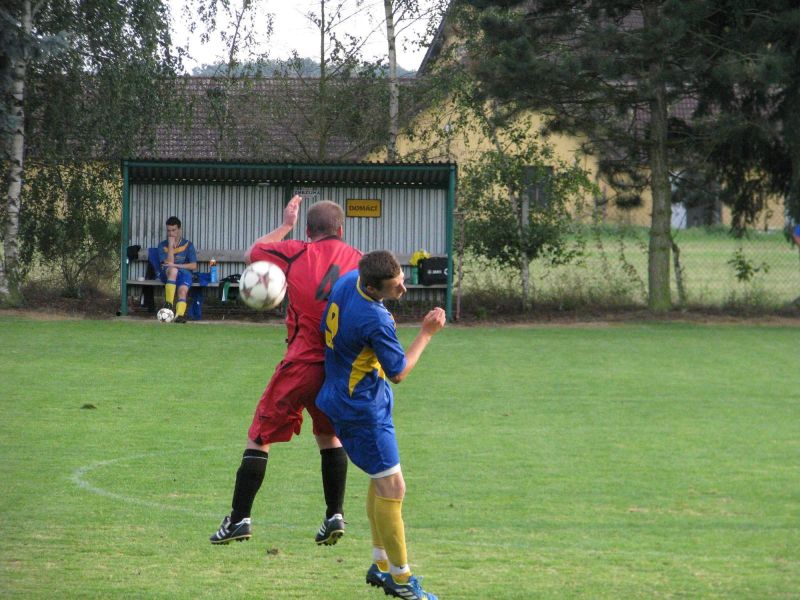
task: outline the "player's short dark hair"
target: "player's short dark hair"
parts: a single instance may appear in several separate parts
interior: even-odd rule
[[[363,255],[358,264],[359,273],[362,287],[370,286],[379,290],[381,289],[385,280],[392,279],[400,275],[402,269],[399,263],[391,252],[384,250],[378,250]]]
[[[179,228],[183,227],[179,218],[175,216],[170,216],[166,221],[166,225],[169,226],[176,226]]]
[[[325,200],[314,203],[309,209],[306,218],[308,231],[310,236],[315,237],[321,235],[338,235],[339,228],[343,227],[344,219],[344,212],[340,206],[334,202]]]

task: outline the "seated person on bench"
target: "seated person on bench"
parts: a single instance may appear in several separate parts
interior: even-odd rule
[[[174,323],[186,323],[187,296],[188,291],[192,284],[192,271],[197,270],[197,258],[195,249],[191,241],[182,236],[181,222],[176,216],[170,216],[166,222],[167,238],[159,244],[158,251],[161,269],[159,274],[161,281],[165,283],[165,307],[174,311],[176,316]],[[177,290],[177,302],[175,299]]]

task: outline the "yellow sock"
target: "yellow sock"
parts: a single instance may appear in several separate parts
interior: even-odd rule
[[[375,520],[375,500],[376,496],[375,491],[375,485],[374,480],[370,480],[366,502],[366,511],[370,527],[373,547],[384,547],[379,534],[378,531]]]
[[[373,560],[380,570],[384,572],[389,572],[390,568],[389,562],[386,556],[384,547],[379,535],[375,521],[375,487],[374,480],[370,480],[367,496],[366,505],[366,510],[371,533],[373,548]],[[377,558],[382,555],[385,558]]]
[[[165,299],[167,303],[172,304],[174,303],[174,301],[176,290],[176,281],[168,281],[165,285]]]
[[[179,299],[175,307],[175,311],[176,317],[184,315],[186,311],[187,307],[187,301],[184,299]]]
[[[392,566],[403,567],[408,564],[404,527],[402,516],[402,500],[387,498],[375,495],[374,508],[374,519],[378,534]],[[399,575],[392,575],[396,581],[405,583],[411,575],[410,571]]]

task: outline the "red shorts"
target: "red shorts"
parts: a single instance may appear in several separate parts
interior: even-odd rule
[[[300,434],[303,418],[302,412],[305,407],[312,419],[314,435],[326,434],[335,435],[334,428],[326,416],[315,406],[315,400],[324,380],[324,363],[306,363],[282,361],[277,367],[257,406],[253,420],[248,432],[248,437],[257,444],[267,444],[290,441],[293,434]]]

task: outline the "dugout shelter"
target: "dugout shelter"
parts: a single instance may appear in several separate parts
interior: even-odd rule
[[[199,272],[208,272],[211,258],[217,259],[220,280],[244,270],[243,254],[253,241],[282,223],[284,206],[294,194],[304,195],[297,226],[287,239],[304,236],[308,206],[319,200],[332,200],[345,210],[344,240],[364,252],[381,249],[393,251],[403,266],[409,291],[392,310],[413,313],[435,305],[444,306],[449,320],[452,314],[453,264],[453,222],[457,169],[454,163],[270,163],[137,160],[122,161],[122,195],[120,281],[121,316],[135,308],[133,298],[145,284],[157,282],[146,281],[146,249],[157,245],[165,236],[165,220],[173,214],[182,220],[184,234],[197,247]],[[445,276],[434,284],[412,283],[411,255],[421,248],[439,260],[439,265],[446,265]],[[141,247],[140,261],[129,250],[137,246]],[[207,284],[206,294],[214,292],[215,284]]]

